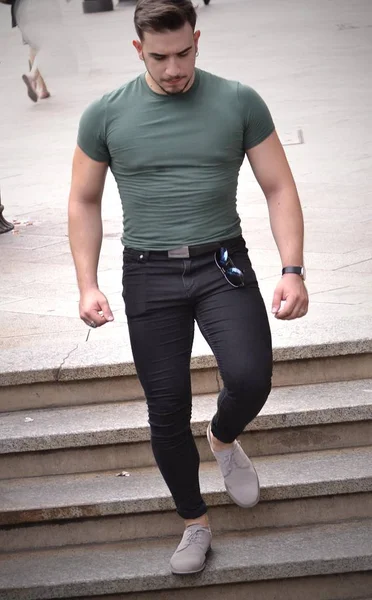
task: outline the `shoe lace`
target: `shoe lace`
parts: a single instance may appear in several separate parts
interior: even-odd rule
[[[229,475],[235,467],[242,468],[246,466],[244,460],[243,461],[239,450],[242,444],[237,440],[231,452],[222,457],[221,462],[221,469],[225,478]]]
[[[188,545],[192,543],[197,544],[201,544],[199,545],[203,546],[203,539],[204,533],[202,529],[198,528],[199,529],[190,530],[187,539],[187,543]]]

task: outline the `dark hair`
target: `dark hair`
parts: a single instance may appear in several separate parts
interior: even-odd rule
[[[137,3],[134,16],[134,22],[136,31],[140,40],[143,40],[145,32],[162,32],[168,30],[174,31],[183,27],[186,23],[190,24],[194,31],[196,23],[196,12],[191,0],[138,0]]]

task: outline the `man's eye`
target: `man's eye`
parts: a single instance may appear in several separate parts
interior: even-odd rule
[[[182,57],[185,57],[189,55],[189,51],[185,52],[187,53],[183,53],[178,56]]]
[[[160,61],[164,60],[164,57],[162,56],[154,56],[155,60]]]

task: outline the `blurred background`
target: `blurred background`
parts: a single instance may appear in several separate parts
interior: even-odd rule
[[[339,324],[352,317],[371,317],[372,257],[371,159],[370,110],[372,99],[370,60],[372,48],[372,13],[369,0],[263,0],[253,3],[242,0],[212,0],[209,6],[198,2],[198,26],[201,30],[199,67],[231,79],[237,79],[256,88],[269,105],[298,186],[306,220],[306,261],[311,302],[309,315],[299,322],[282,324],[273,320],[274,342],[297,336],[310,336],[333,319]],[[24,35],[35,39],[40,48],[39,65],[52,96],[46,100],[30,103],[21,75],[27,73],[28,49],[18,28],[11,29],[10,8],[0,3],[0,190],[6,218],[15,224],[14,231],[0,236],[0,332],[2,346],[8,348],[53,340],[57,332],[61,339],[90,341],[110,337],[120,339],[127,334],[121,296],[121,207],[115,183],[109,174],[104,196],[104,241],[100,266],[100,286],[109,298],[115,313],[116,322],[89,334],[78,318],[75,277],[67,239],[67,205],[72,157],[80,114],[90,102],[139,74],[143,68],[131,43],[135,36],[133,24],[134,2],[127,0],[114,4],[114,11],[84,14],[80,0],[22,0],[19,19]],[[280,273],[280,261],[269,227],[265,200],[245,160],[239,181],[238,202],[245,236],[268,308]]]

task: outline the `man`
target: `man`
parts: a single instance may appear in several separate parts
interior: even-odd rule
[[[89,106],[81,120],[74,160],[69,209],[69,232],[80,291],[80,316],[90,327],[98,327],[114,319],[107,300],[97,285],[97,268],[102,237],[101,200],[108,165],[116,178],[124,210],[124,241],[123,292],[135,365],[147,399],[153,453],[186,527],[183,537],[171,560],[171,570],[178,575],[202,571],[211,542],[207,509],[199,491],[199,457],[190,427],[191,406],[190,361],[195,319],[215,355],[224,385],[218,399],[218,408],[207,431],[209,443],[221,469],[228,494],[239,506],[250,507],[259,501],[259,483],[254,467],[235,439],[262,409],[271,389],[272,355],[270,332],[267,316],[243,238],[236,208],[237,177],[245,152],[267,199],[273,233],[285,269],[274,293],[273,311],[278,319],[295,319],[306,314],[308,301],[303,279],[303,219],[296,188],[267,106],[254,90],[195,68],[200,32],[195,30],[196,16],[191,0],[138,0],[135,13],[135,26],[139,39],[132,42],[147,72]]]

